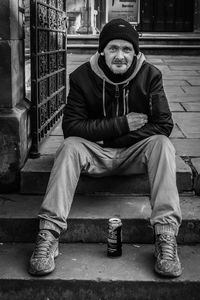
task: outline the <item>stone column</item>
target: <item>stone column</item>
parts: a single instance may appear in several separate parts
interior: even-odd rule
[[[24,100],[25,84],[24,75],[25,77],[24,66],[25,62],[24,53],[24,31],[23,27],[24,17],[24,11],[23,0],[1,0],[0,3],[0,192],[11,192],[18,189],[19,185],[19,171],[23,164],[26,158],[28,150],[28,133],[30,132],[28,118],[28,107]]]
[[[82,14],[82,19],[81,23],[82,23],[80,27],[77,31],[77,33],[82,34],[95,34],[96,32],[96,28],[94,26],[94,0],[86,0],[86,5],[83,9]]]
[[[194,32],[195,32],[199,33],[200,31],[200,0],[195,0],[194,16]]]

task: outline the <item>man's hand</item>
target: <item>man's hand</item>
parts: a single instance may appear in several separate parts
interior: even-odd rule
[[[126,115],[128,123],[129,129],[130,131],[134,131],[144,126],[148,121],[147,115],[145,114],[132,112]]]

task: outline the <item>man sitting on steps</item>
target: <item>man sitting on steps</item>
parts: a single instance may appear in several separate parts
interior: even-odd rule
[[[148,172],[151,191],[151,202],[152,212],[150,220],[155,232],[155,271],[161,275],[169,277],[177,277],[181,275],[182,269],[178,256],[176,239],[181,221],[181,215],[179,203],[179,197],[176,185],[175,149],[168,138],[172,130],[173,124],[167,100],[163,88],[161,71],[146,61],[144,56],[139,50],[138,33],[129,23],[121,19],[114,19],[105,25],[100,34],[98,52],[92,56],[90,60],[79,67],[70,75],[70,89],[64,113],[62,125],[65,140],[58,149],[45,196],[39,214],[40,222],[38,235],[33,253],[30,260],[29,272],[33,275],[42,275],[52,272],[55,267],[54,259],[58,254],[58,245],[60,233],[67,229],[67,219],[79,178],[81,173],[97,177],[113,175],[129,175],[137,173]]]

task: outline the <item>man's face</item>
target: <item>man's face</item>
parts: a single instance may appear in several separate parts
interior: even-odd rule
[[[118,39],[114,40],[112,40],[108,43],[104,49],[105,60],[107,65],[113,73],[118,74],[122,74],[126,72],[132,64],[135,53],[133,46],[130,42],[124,40]]]

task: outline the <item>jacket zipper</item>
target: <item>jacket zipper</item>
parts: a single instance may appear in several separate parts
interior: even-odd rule
[[[116,103],[117,101],[116,112],[116,116],[118,116],[119,112],[119,95],[120,97],[119,91],[119,87],[120,86],[116,85],[115,93]]]

